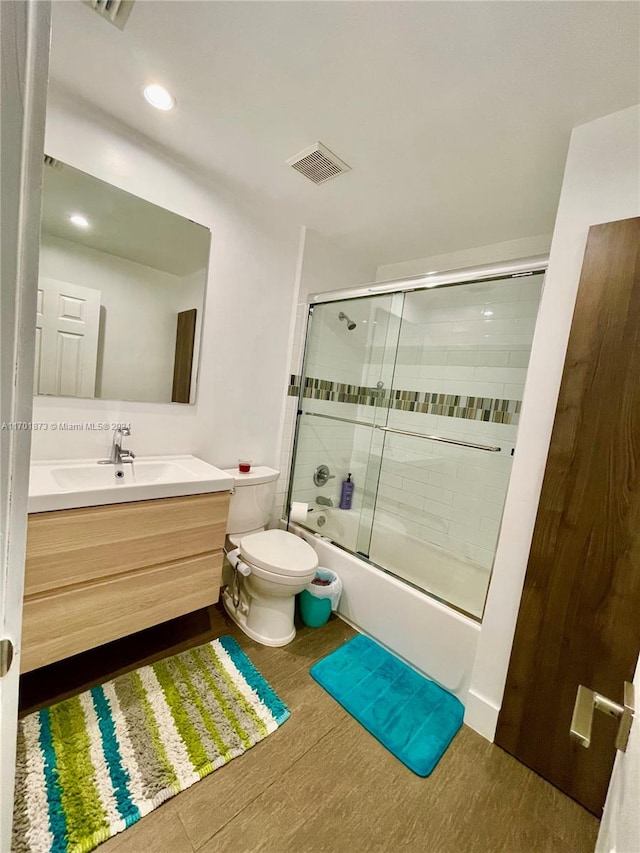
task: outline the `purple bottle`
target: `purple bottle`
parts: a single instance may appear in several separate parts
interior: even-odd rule
[[[354,484],[351,478],[351,473],[349,473],[347,479],[342,482],[341,491],[341,495],[339,505],[339,509],[351,509],[354,489]]]

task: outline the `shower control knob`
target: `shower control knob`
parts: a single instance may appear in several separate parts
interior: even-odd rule
[[[321,463],[315,470],[313,476],[313,481],[316,486],[321,487],[325,485],[330,479],[334,479],[335,475],[330,474],[330,471],[327,465]]]

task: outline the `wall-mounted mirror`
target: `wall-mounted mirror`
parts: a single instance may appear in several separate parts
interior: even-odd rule
[[[45,163],[38,299],[35,394],[148,402],[195,403],[197,367],[211,232],[202,226],[46,156]]]

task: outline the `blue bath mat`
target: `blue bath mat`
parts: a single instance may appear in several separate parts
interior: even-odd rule
[[[419,776],[429,776],[462,724],[464,708],[458,699],[402,662],[366,636],[358,635],[329,655],[312,666],[309,674],[364,727],[403,763]]]

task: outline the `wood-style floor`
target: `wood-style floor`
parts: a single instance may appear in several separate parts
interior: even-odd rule
[[[78,657],[73,667],[58,666],[23,678],[23,713],[54,699],[52,683],[58,683],[57,699],[144,662],[225,633],[232,634],[291,709],[291,718],[264,742],[171,800],[99,848],[99,853],[302,853],[371,853],[375,851],[411,851],[425,853],[592,853],[599,823],[592,815],[500,749],[464,726],[428,779],[419,778],[395,759],[309,677],[308,667],[353,635],[353,630],[334,616],[322,629],[301,628],[294,642],[279,650],[258,645],[241,633],[220,610],[213,609],[210,624],[199,624],[188,639],[180,635],[178,622],[172,636],[166,627],[145,643],[111,644],[108,650]],[[129,662],[116,671],[110,661],[122,661],[128,647]]]

